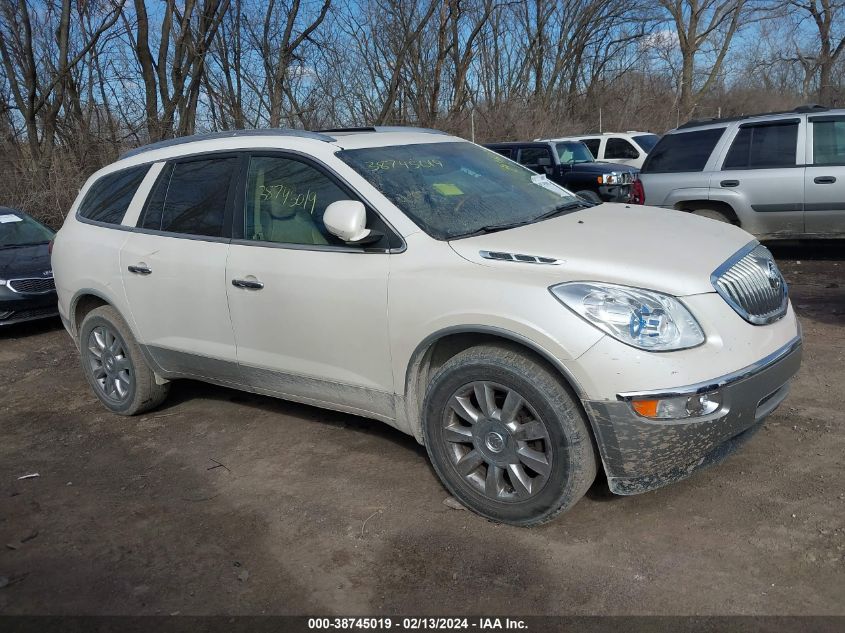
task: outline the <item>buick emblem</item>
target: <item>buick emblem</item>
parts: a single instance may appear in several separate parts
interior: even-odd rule
[[[774,262],[769,259],[766,263],[766,271],[770,286],[774,290],[780,290],[782,286],[782,279]]]

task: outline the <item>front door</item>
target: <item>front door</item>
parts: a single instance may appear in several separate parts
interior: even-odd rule
[[[235,221],[243,239],[234,239],[230,249],[226,273],[226,284],[240,367],[244,380],[258,391],[292,398],[300,401],[392,418],[394,389],[390,358],[387,313],[387,286],[390,256],[387,250],[347,246],[328,233],[322,223],[323,212],[331,202],[355,198],[353,194],[322,167],[296,157],[277,153],[250,156],[240,221]],[[370,228],[378,218],[368,218]]]
[[[203,377],[234,380],[237,376],[236,355],[224,280],[231,221],[231,191],[237,175],[239,158],[215,155],[178,161],[165,165],[138,220],[138,230],[130,234],[121,252],[121,268],[126,295],[140,340],[164,370]]]
[[[822,116],[810,116],[808,139],[812,139],[807,148],[807,165],[804,184],[805,202],[805,233],[828,237],[845,236],[845,116],[841,115]]]

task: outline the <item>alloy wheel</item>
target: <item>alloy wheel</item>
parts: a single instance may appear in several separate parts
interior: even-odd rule
[[[443,417],[442,434],[451,463],[460,476],[484,496],[499,502],[522,502],[539,493],[548,480],[552,469],[552,446],[547,428],[528,401],[513,389],[491,381],[476,381],[460,387],[450,398]]]
[[[87,348],[89,365],[95,382],[102,395],[111,400],[118,402],[124,401],[131,396],[132,385],[134,380],[132,366],[124,348],[122,340],[118,337],[107,326],[96,326],[89,335]]]

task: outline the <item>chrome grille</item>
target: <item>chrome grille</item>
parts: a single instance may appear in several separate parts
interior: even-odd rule
[[[37,294],[44,293],[55,290],[55,283],[53,277],[46,277],[44,278],[32,278],[11,280],[7,283],[13,291],[26,294]]]
[[[622,172],[621,177],[622,175],[622,183],[625,184],[629,184],[632,182],[633,178],[633,174],[630,172]]]
[[[732,308],[745,320],[756,325],[761,325],[771,323],[783,317],[787,310],[788,300],[787,286],[770,252],[766,247],[755,242],[742,249],[711,274],[711,281],[715,289]]]

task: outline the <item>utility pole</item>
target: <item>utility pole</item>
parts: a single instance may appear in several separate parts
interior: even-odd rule
[[[475,140],[475,135],[474,114],[474,108],[470,110],[471,126],[471,140],[474,144]]]

